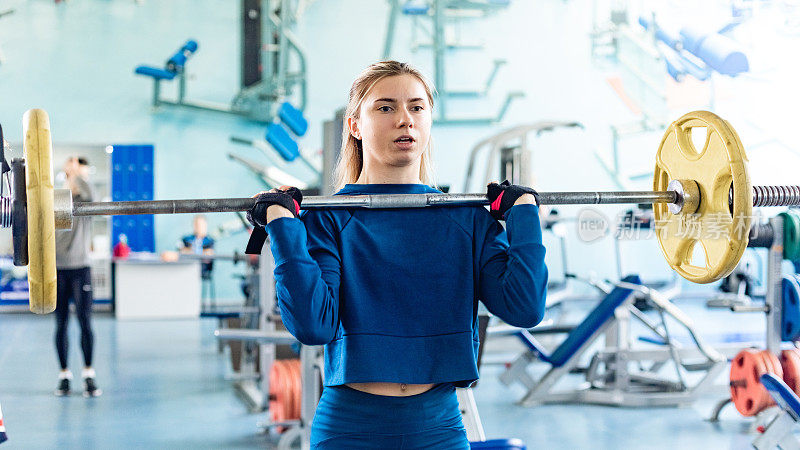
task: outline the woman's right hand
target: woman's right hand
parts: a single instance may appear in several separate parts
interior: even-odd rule
[[[302,192],[295,187],[285,186],[281,186],[280,188],[263,191],[253,196],[256,200],[255,205],[247,213],[247,218],[249,222],[255,226],[264,226],[273,220],[283,217],[298,217],[302,200]]]

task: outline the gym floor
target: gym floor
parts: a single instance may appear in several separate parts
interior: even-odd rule
[[[54,398],[55,370],[45,369],[54,365],[53,318],[29,315],[2,316],[0,339],[0,398],[10,439],[3,449],[67,448],[265,448],[271,442],[268,436],[256,434],[262,414],[248,414],[229,381],[230,365],[226,355],[218,354],[213,332],[217,320],[145,321],[118,322],[108,315],[98,314],[95,320],[96,348],[95,365],[104,395],[88,400],[77,394],[64,398]],[[518,385],[508,389],[497,380],[503,362],[510,361],[520,348],[512,339],[490,339],[475,397],[487,438],[520,438],[531,448],[562,449],[595,448],[618,449],[690,449],[749,449],[748,423],[730,405],[725,408],[718,425],[706,421],[716,402],[727,395],[725,372],[715,388],[689,408],[626,408],[578,405],[547,405],[528,408],[513,404],[524,393]],[[701,299],[685,299],[676,304],[692,316],[708,339],[763,332],[763,321],[758,313],[742,314],[732,319],[727,311],[706,311]],[[570,303],[557,320],[580,321],[589,303]],[[80,368],[78,326],[73,321],[70,338],[73,347],[69,365]],[[567,383],[581,381],[576,374]]]
[[[172,50],[189,37],[198,40],[200,48],[189,64],[189,97],[227,103],[238,89],[238,2],[219,0],[144,0],[73,0],[55,6],[52,0],[3,1],[16,12],[0,19],[0,99],[0,119],[8,141],[21,142],[21,113],[35,106],[50,112],[54,142],[76,144],[154,143],[156,150],[156,198],[239,197],[261,190],[261,185],[243,168],[226,159],[227,151],[247,151],[228,142],[231,134],[256,139],[263,135],[263,125],[219,114],[167,108],[151,112],[151,82],[132,73],[137,64],[161,64]],[[103,396],[95,399],[53,397],[58,367],[53,344],[54,318],[23,314],[0,314],[0,399],[10,440],[1,448],[263,448],[269,439],[255,433],[262,415],[249,414],[235,396],[225,355],[218,354],[212,334],[216,320],[121,322],[101,313],[95,317],[96,367]],[[524,89],[527,96],[513,104],[503,125],[554,119],[582,121],[587,130],[542,136],[535,157],[538,183],[550,190],[601,190],[615,187],[592,156],[593,149],[610,147],[608,124],[635,119],[605,83],[606,73],[591,64],[589,45],[592,0],[514,0],[510,8],[479,23],[475,34],[484,38],[487,53],[448,56],[448,71],[452,89],[475,87],[484,81],[494,57],[507,57],[489,100],[454,103],[450,110],[494,114],[507,91]],[[515,342],[503,339],[489,342],[481,382],[475,393],[488,438],[519,437],[531,448],[749,448],[748,422],[728,406],[719,425],[705,421],[716,401],[728,395],[722,376],[716,389],[689,408],[628,409],[579,405],[520,407],[513,404],[522,394],[520,387],[506,388],[497,379],[502,363],[514,357]],[[360,69],[379,58],[384,43],[387,2],[370,0],[313,1],[296,31],[309,59],[309,146],[319,147],[322,123],[344,104],[350,83]],[[500,129],[488,126],[434,126],[438,182],[461,187],[468,151],[475,142]],[[738,131],[745,143],[757,140],[761,123],[787,123],[776,108],[749,118],[763,97],[727,80],[720,80],[718,106],[734,124],[746,122]],[[705,310],[703,298],[686,298],[678,303],[708,336],[763,332],[763,316]],[[585,245],[569,259],[572,271],[614,277],[610,261],[611,245]],[[412,62],[431,75],[431,53],[409,51],[409,23],[399,22],[393,58]],[[627,142],[633,150],[625,158],[630,170],[650,167],[661,131]],[[188,229],[190,218],[160,215],[156,220],[157,251],[171,249],[177,229]],[[659,253],[633,264],[643,272],[666,273]],[[77,325],[71,320],[71,368],[80,368]],[[244,242],[220,241],[218,253],[240,250]],[[790,102],[793,93],[773,83],[770,91]],[[776,175],[794,164],[768,165],[761,171]],[[564,153],[553,149],[570,149],[570,165],[564,166]],[[299,167],[288,167],[295,176],[309,176]],[[704,106],[700,101],[682,106],[685,111]],[[586,305],[576,304],[576,317],[588,310]],[[525,30],[518,33],[498,33],[493,30]],[[789,137],[796,127],[786,126],[783,130]],[[781,155],[796,163],[797,154]],[[9,157],[20,157],[19,145]],[[750,155],[755,165],[760,155]]]

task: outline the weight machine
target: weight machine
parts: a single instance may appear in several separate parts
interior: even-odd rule
[[[166,105],[234,114],[260,122],[271,122],[277,115],[280,104],[293,99],[299,110],[305,110],[307,99],[305,53],[292,31],[297,22],[300,0],[241,0],[242,31],[241,50],[242,59],[240,89],[229,105],[187,99],[186,62],[199,48],[197,41],[190,40],[169,59],[163,68],[142,65],[136,68],[135,73],[153,78],[153,108]],[[164,99],[161,94],[161,83],[177,79],[178,83],[177,100]]]

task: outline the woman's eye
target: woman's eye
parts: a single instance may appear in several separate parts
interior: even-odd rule
[[[412,107],[412,110],[418,112],[418,111],[422,111],[424,108],[421,106],[417,105]]]
[[[391,111],[391,108],[389,106],[383,105],[385,106],[378,107],[379,111],[383,112],[387,112]]]

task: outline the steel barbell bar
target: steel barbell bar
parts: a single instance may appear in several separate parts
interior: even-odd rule
[[[254,198],[240,198],[198,199],[109,202],[72,202],[72,216],[200,213],[210,213],[248,211],[255,205]],[[412,208],[436,206],[479,206],[488,205],[489,201],[485,194],[431,193],[427,194],[383,194],[316,196],[304,197],[300,208],[306,210],[332,208]],[[595,192],[539,192],[539,198],[541,205],[620,204],[652,204],[656,203],[677,204],[685,198],[677,191],[599,191]],[[753,206],[793,206],[800,205],[800,186],[753,186]]]
[[[254,198],[222,198],[220,199],[196,199],[112,202],[77,202],[72,205],[72,216],[156,214],[202,213],[247,211],[255,205]],[[436,206],[478,206],[490,204],[485,194],[467,194],[432,193],[428,194],[378,194],[356,195],[316,196],[304,197],[300,208],[305,210],[331,208],[414,208]],[[603,204],[675,202],[676,191],[654,192],[540,192],[540,202],[547,205],[568,204]]]

